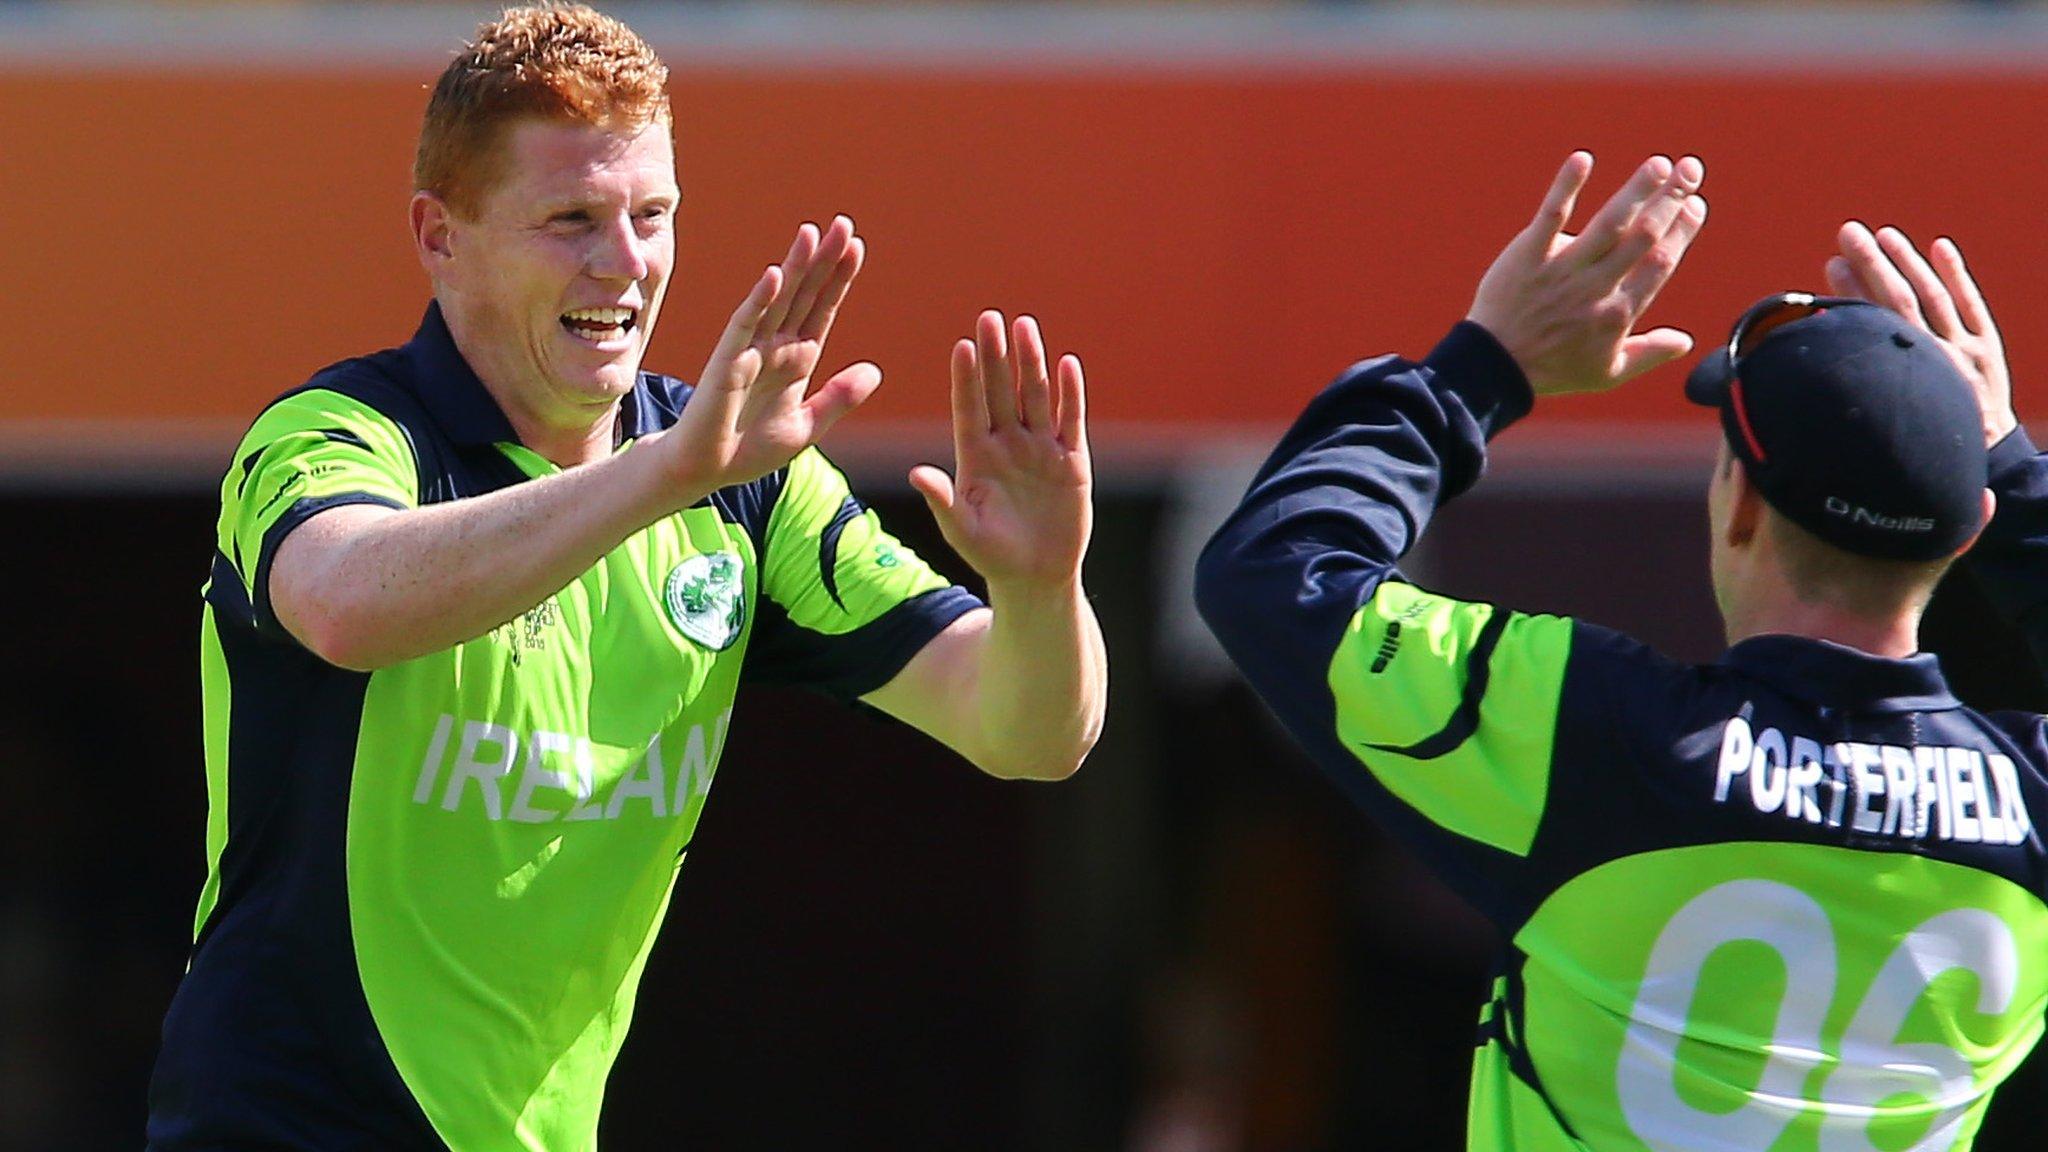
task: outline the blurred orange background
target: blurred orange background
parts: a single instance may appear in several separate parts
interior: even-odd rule
[[[2032,334],[2048,330],[2048,298],[2030,290],[2048,243],[2037,223],[2039,194],[2014,163],[2048,115],[2048,77],[2018,73],[1806,74],[1793,71],[1506,67],[1383,69],[1082,66],[1033,70],[790,70],[677,68],[674,92],[685,204],[679,269],[648,366],[690,377],[756,268],[780,255],[797,221],[851,212],[870,241],[871,261],[830,348],[830,360],[877,359],[889,382],[841,438],[942,421],[946,349],[983,306],[1037,312],[1055,345],[1084,355],[1093,411],[1103,444],[1285,422],[1311,390],[1352,359],[1396,349],[1419,355],[1461,311],[1493,252],[1521,225],[1566,151],[1586,146],[1601,159],[1590,195],[1603,198],[1644,154],[1693,150],[1708,160],[1711,219],[1692,259],[1651,315],[1713,341],[1749,300],[1782,287],[1815,286],[1836,225],[1847,216],[1900,224],[1923,242],[1948,229],[1961,240],[2027,367]],[[60,438],[93,430],[69,421],[147,420],[143,434],[217,440],[324,363],[406,339],[426,298],[404,225],[411,148],[429,69],[326,64],[308,74],[269,64],[235,72],[133,65],[0,72],[0,200],[11,216],[0,274],[0,428]],[[1552,404],[1538,421],[1625,429],[1704,419],[1680,400],[1674,371],[1610,399]]]

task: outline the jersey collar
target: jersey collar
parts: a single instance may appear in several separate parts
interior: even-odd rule
[[[412,370],[415,390],[426,408],[450,439],[462,446],[485,446],[502,442],[520,442],[507,417],[459,351],[437,302],[429,304],[418,330],[403,350]],[[675,421],[677,408],[660,376],[644,371],[638,373],[633,391],[621,399],[618,422],[623,439],[633,439],[667,427]]]
[[[1767,635],[1745,639],[1728,650],[1721,663],[1801,699],[1818,704],[1870,712],[1940,711],[1961,707],[1945,682],[1936,656],[1924,652],[1902,659],[1883,658],[1825,640],[1787,635]]]
[[[430,304],[416,334],[403,350],[413,371],[415,391],[435,421],[454,443],[466,447],[518,441],[518,437],[504,414],[457,348],[437,301]]]

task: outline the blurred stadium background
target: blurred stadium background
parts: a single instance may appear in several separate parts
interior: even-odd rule
[[[1352,358],[1429,347],[1570,147],[1596,151],[1600,195],[1645,153],[1695,151],[1709,162],[1710,227],[1653,317],[1715,340],[1742,305],[1772,289],[1815,285],[1835,225],[1847,215],[1960,238],[2009,333],[2023,415],[2044,404],[2029,373],[2048,344],[2038,147],[2048,115],[2048,10],[2024,4],[1461,6],[1343,4],[732,4],[615,5],[672,63],[685,203],[679,270],[650,365],[688,375],[757,266],[779,254],[795,221],[850,211],[870,240],[871,264],[833,341],[831,360],[878,359],[889,383],[829,444],[905,537],[943,556],[902,467],[942,458],[945,349],[981,306],[1034,311],[1089,367],[1102,496],[1089,579],[1112,640],[1115,694],[1105,740],[1078,780],[1046,789],[988,783],[907,731],[790,693],[747,696],[610,1092],[609,1149],[867,1147],[1204,1152],[1458,1148],[1473,1023],[1491,932],[1313,778],[1210,648],[1188,606],[1191,554],[1290,413]],[[263,402],[327,362],[405,339],[425,298],[402,223],[411,146],[427,83],[486,6],[0,3],[0,578],[14,687],[0,697],[9,833],[0,839],[0,1149],[137,1148],[145,1079],[203,871],[195,635],[218,479],[236,435]],[[1411,570],[1453,591],[1603,619],[1694,659],[1717,651],[1699,499],[1715,430],[1680,401],[1675,370],[1607,399],[1559,401],[1501,443],[1492,479],[1445,518]],[[1938,600],[1928,635],[1973,703],[2044,707],[2040,679],[1965,582]],[[2048,1060],[2036,1057],[1991,1111],[1983,1151],[2040,1149],[2048,1121]]]

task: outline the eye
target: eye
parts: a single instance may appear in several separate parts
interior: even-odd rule
[[[550,226],[567,230],[579,229],[588,226],[593,218],[587,210],[579,209],[559,211],[549,216],[547,222]]]

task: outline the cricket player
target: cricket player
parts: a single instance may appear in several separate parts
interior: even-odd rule
[[[1636,326],[1706,219],[1698,160],[1649,159],[1575,237],[1564,231],[1592,163],[1583,152],[1566,162],[1534,219],[1483,277],[1469,315],[1421,362],[1388,356],[1357,364],[1309,404],[1206,550],[1197,573],[1200,609],[1247,677],[1325,772],[1492,918],[1508,942],[1480,1017],[1467,1146],[1521,1152],[1827,1152],[1967,1149],[1994,1090],[2036,1044],[2048,995],[2048,873],[2032,812],[2048,810],[2048,738],[2040,715],[1975,713],[1952,696],[1935,657],[1918,651],[1918,619],[1942,573],[1961,557],[2038,641],[2048,615],[2048,471],[2013,417],[1995,327],[1952,244],[1930,266],[1899,236],[1887,250],[1858,227],[1845,229],[1831,276],[1842,298],[1781,294],[1752,307],[1690,375],[1687,396],[1718,411],[1724,441],[1707,496],[1712,579],[1731,647],[1717,663],[1687,667],[1594,624],[1459,600],[1409,583],[1395,567],[1442,504],[1479,480],[1488,443],[1546,395],[1611,388],[1688,352],[1689,336]]]
[[[912,474],[948,541],[987,580],[987,607],[887,534],[814,443],[880,383],[877,367],[859,363],[812,387],[824,340],[865,256],[850,220],[805,227],[742,301],[693,388],[640,367],[673,268],[678,197],[665,67],[627,27],[580,5],[547,5],[506,11],[440,75],[419,138],[410,225],[434,300],[408,344],[329,367],[261,412],[226,473],[202,635],[209,860],[190,967],[170,1007],[151,1091],[148,1143],[159,1152],[339,1149],[576,1152],[594,1148],[604,1082],[629,1025],[637,982],[727,741],[734,691],[744,679],[798,683],[899,716],[996,776],[1055,780],[1075,771],[1101,726],[1107,664],[1081,584],[1092,488],[1078,360],[1049,362],[1035,322],[987,312],[951,356],[957,475],[924,466]]]

